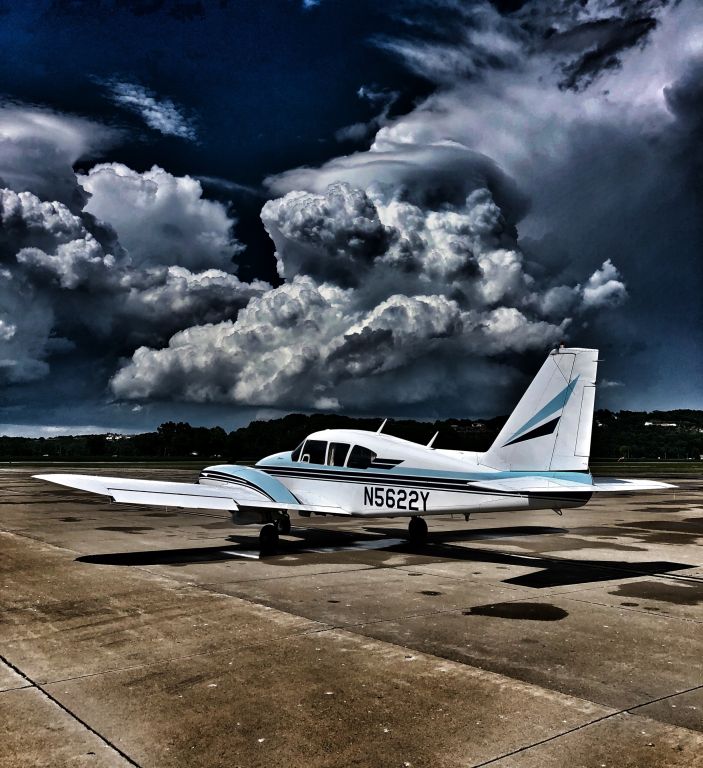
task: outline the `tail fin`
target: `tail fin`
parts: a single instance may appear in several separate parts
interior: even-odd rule
[[[481,463],[496,469],[522,471],[552,471],[587,470],[590,451],[598,351],[593,349],[569,348],[562,347],[551,352],[491,447],[481,458]]]

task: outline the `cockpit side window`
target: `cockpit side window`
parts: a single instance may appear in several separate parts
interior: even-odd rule
[[[350,445],[343,443],[330,443],[327,458],[327,464],[330,466],[344,467],[346,458],[349,451]]]
[[[302,451],[304,444],[303,440],[291,454],[291,460],[295,462],[299,461]]]
[[[347,466],[351,468],[365,469],[369,468],[376,457],[376,454],[369,450],[361,446],[354,446],[349,455],[347,462]]]
[[[327,448],[327,442],[324,441],[312,440],[307,439],[305,443],[300,460],[304,462],[315,464],[324,464]]]

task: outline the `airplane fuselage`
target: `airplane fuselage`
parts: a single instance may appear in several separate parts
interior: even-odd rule
[[[558,487],[539,494],[526,494],[515,491],[487,492],[471,486],[483,480],[505,480],[529,475],[535,477],[535,472],[497,471],[481,463],[481,453],[436,450],[388,435],[357,430],[324,430],[312,435],[295,451],[276,453],[257,462],[256,468],[282,484],[302,505],[341,507],[351,516],[376,517],[399,517],[540,509],[558,509],[583,506],[592,494],[560,494]],[[226,485],[237,468],[222,465],[204,469],[200,476],[201,484]],[[586,473],[564,472],[538,473],[547,478],[591,483],[591,476]]]

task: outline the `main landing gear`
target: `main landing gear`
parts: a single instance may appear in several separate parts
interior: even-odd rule
[[[291,531],[291,521],[288,513],[279,513],[274,522],[269,522],[262,527],[259,536],[259,546],[261,553],[269,554],[274,552],[277,548],[279,543],[279,535],[289,535]]]
[[[279,532],[277,526],[271,523],[268,523],[261,528],[259,536],[259,548],[261,553],[266,554],[274,552],[278,546],[279,538]]]
[[[426,541],[428,532],[428,526],[424,519],[420,517],[415,516],[410,518],[408,526],[408,539],[413,544],[422,544]]]

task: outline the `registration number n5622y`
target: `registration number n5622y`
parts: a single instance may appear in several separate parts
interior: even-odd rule
[[[376,486],[364,486],[364,506],[382,507],[399,510],[426,512],[430,491],[409,490],[402,488],[384,488]]]

